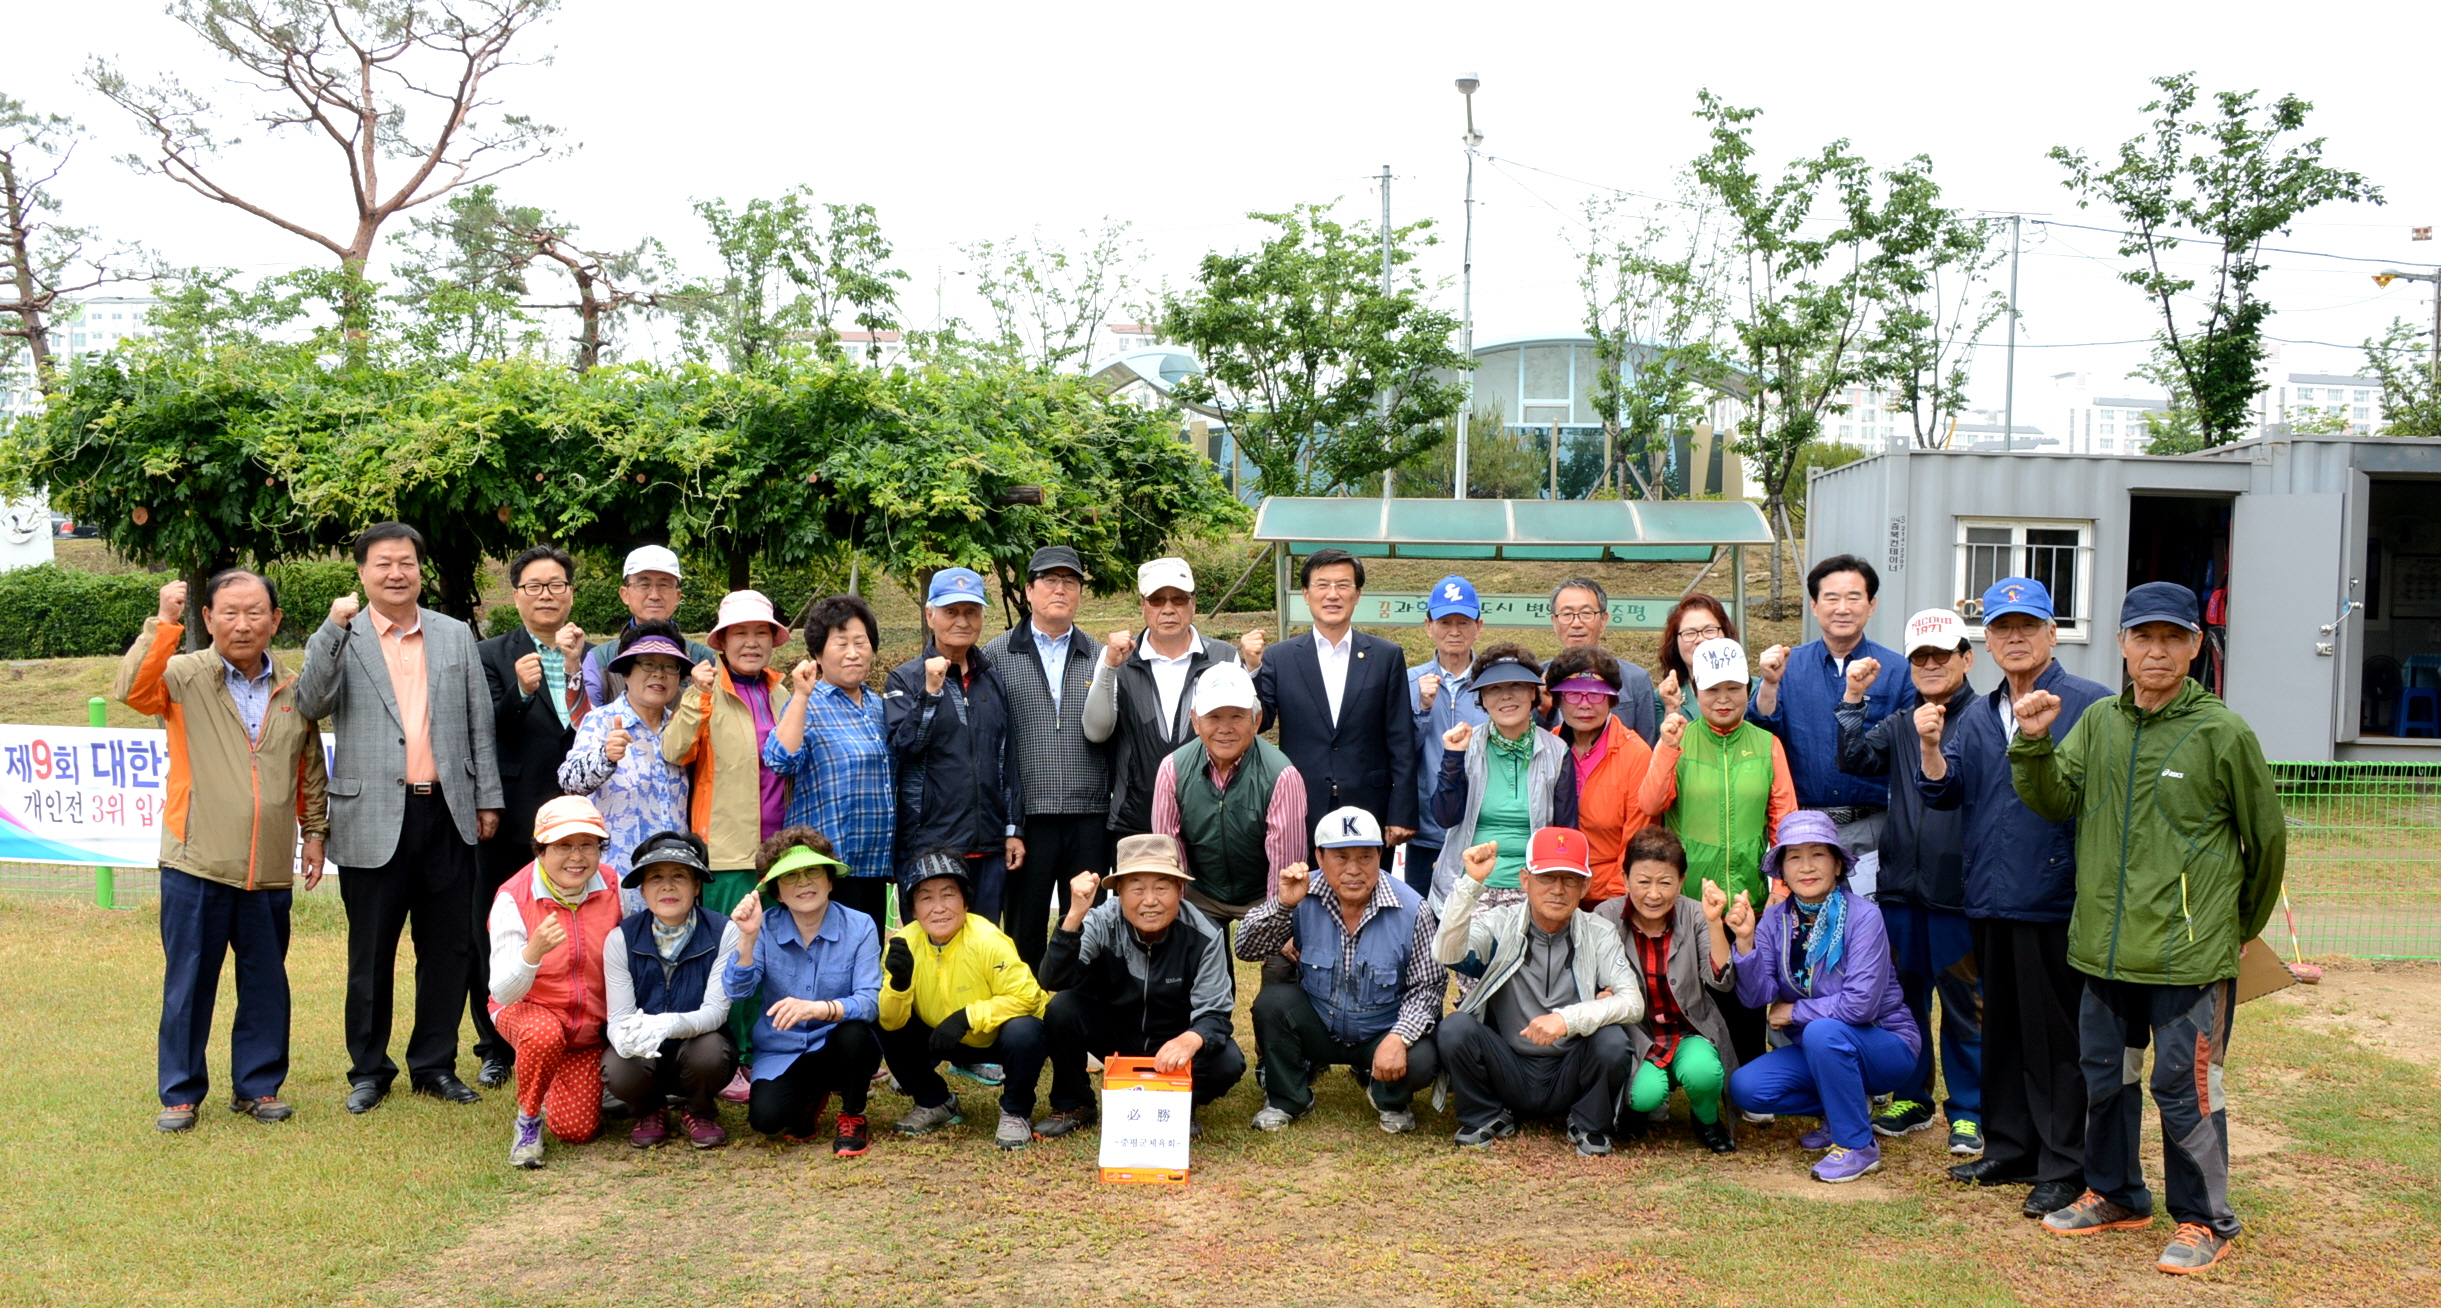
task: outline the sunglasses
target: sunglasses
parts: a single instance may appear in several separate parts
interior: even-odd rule
[[[1579,707],[1591,707],[1607,705],[1615,701],[1615,696],[1603,692],[1580,690],[1559,692],[1562,703]]]

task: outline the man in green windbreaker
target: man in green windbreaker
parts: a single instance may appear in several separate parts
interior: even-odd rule
[[[2241,949],[2264,928],[2279,895],[2285,860],[2285,825],[2274,782],[2252,729],[2219,699],[2185,675],[2201,644],[2197,598],[2184,586],[2154,581],[2130,589],[2123,604],[2119,640],[2132,686],[2116,698],[2092,705],[2061,742],[2049,738],[2059,699],[2039,689],[2016,701],[2017,736],[2009,750],[2014,786],[2027,807],[2051,821],[2077,820],[2078,887],[2070,927],[2069,962],[2087,977],[2079,1015],[2081,1060],[2087,1084],[2086,1192],[2076,1203],[2043,1219],[2054,1233],[2079,1235],[2149,1226],[2153,1211],[2139,1156],[2143,1048],[2156,1048],[2150,1086],[2162,1120],[2167,1199],[2178,1230],[2155,1266],[2174,1275],[2199,1271],[2219,1261],[2241,1228],[2228,1198],[2228,1134],[2222,1078]]]

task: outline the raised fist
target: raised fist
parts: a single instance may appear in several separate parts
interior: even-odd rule
[[[1071,910],[1080,912],[1090,908],[1100,885],[1100,877],[1095,873],[1087,869],[1077,874],[1069,883]]]
[[[1122,666],[1135,649],[1135,640],[1131,631],[1122,630],[1111,633],[1105,648],[1104,659],[1107,665],[1115,669]]]
[[[1462,853],[1462,865],[1465,875],[1480,883],[1486,882],[1497,864],[1497,842],[1486,842],[1467,847]]]
[[[1750,950],[1756,925],[1756,916],[1746,896],[1741,894],[1728,900],[1723,917],[1724,924],[1735,937],[1741,948]]]
[[[569,937],[567,930],[560,918],[554,915],[546,915],[534,929],[524,950],[524,958],[528,964],[538,964],[552,952],[566,944]]]
[[[1656,688],[1665,710],[1665,715],[1682,713],[1683,698],[1677,672],[1672,668],[1665,676]]]
[[[1776,686],[1785,671],[1789,650],[1785,645],[1776,644],[1767,648],[1759,658],[1758,667],[1760,677],[1765,683]]]
[[[540,655],[536,652],[528,652],[517,659],[514,666],[521,694],[531,696],[541,687],[543,680]]]
[[[1868,656],[1851,660],[1847,666],[1845,674],[1847,703],[1861,702],[1866,698],[1880,671],[1880,665],[1877,659]]]
[[[1294,908],[1306,897],[1310,889],[1311,873],[1308,865],[1303,862],[1295,862],[1279,871],[1277,898],[1282,907]]]
[[[173,581],[162,587],[159,593],[159,620],[163,623],[175,624],[183,623],[188,594],[188,585],[184,580]]]
[[[763,922],[764,914],[759,890],[750,890],[738,902],[729,915],[733,922],[737,925],[742,941],[751,942],[758,936]]]
[[[708,659],[693,666],[690,679],[698,689],[709,691],[716,685],[716,667],[714,661]]]
[[[1427,712],[1431,710],[1441,685],[1441,676],[1437,672],[1425,674],[1418,679],[1418,687],[1422,709]]]
[[[1947,710],[1944,704],[1927,701],[1915,710],[1913,723],[1916,733],[1924,744],[1937,749],[1940,743]]]
[[[574,622],[563,625],[555,634],[554,644],[563,655],[568,665],[572,668],[578,665],[584,652],[585,631]]]
[[[334,599],[330,608],[328,618],[331,623],[338,626],[345,627],[351,623],[362,607],[360,597],[352,592]]]
[[[1726,894],[1716,882],[1706,878],[1702,885],[1701,905],[1705,919],[1710,924],[1719,925],[1724,923],[1728,902]]]
[[[1673,749],[1681,748],[1688,719],[1681,713],[1673,711],[1665,720],[1659,729],[1658,736],[1661,744]]]
[[[614,721],[603,744],[602,750],[605,758],[615,764],[623,760],[630,743],[630,739],[624,728],[623,721]]]
[[[2062,707],[2060,699],[2051,692],[2037,689],[2018,699],[2013,706],[2021,735],[2038,738],[2047,736]]]
[[[949,663],[945,656],[934,655],[924,662],[925,692],[929,695],[936,695],[941,692],[945,684]]]
[[[1240,637],[1239,648],[1244,665],[1250,673],[1260,668],[1264,651],[1266,646],[1265,635],[1262,629],[1256,628],[1248,631]]]
[[[819,666],[813,659],[800,659],[791,669],[790,680],[793,691],[798,695],[808,695],[819,679]]]
[[[1442,742],[1446,750],[1454,752],[1466,750],[1471,741],[1474,729],[1471,724],[1461,721],[1443,733]]]

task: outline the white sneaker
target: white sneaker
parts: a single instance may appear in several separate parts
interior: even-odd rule
[[[1394,1134],[1416,1131],[1417,1125],[1414,1113],[1410,1110],[1391,1111],[1379,1110],[1379,1126],[1385,1133]]]
[[[1298,1115],[1267,1104],[1251,1118],[1251,1124],[1255,1129],[1266,1132],[1276,1132],[1284,1129],[1297,1119]]]

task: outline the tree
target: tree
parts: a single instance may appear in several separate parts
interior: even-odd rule
[[[168,12],[242,72],[262,103],[251,112],[274,134],[294,132],[325,143],[341,155],[353,223],[332,228],[276,209],[233,178],[218,156],[239,139],[215,132],[216,107],[174,77],[140,85],[98,56],[88,65],[87,81],[134,117],[154,144],[129,165],[179,183],[202,197],[255,216],[323,248],[354,278],[365,278],[381,228],[395,215],[552,154],[555,130],[519,114],[501,113],[488,85],[495,72],[514,64],[509,51],[517,37],[548,14],[556,0],[175,0]],[[372,309],[363,294],[351,294],[340,309],[352,332],[363,330]],[[404,176],[384,177],[393,161]]]
[[[886,267],[892,252],[871,205],[815,204],[808,189],[798,186],[775,200],[753,199],[738,209],[719,199],[696,202],[695,210],[708,226],[724,268],[718,278],[692,283],[671,299],[681,312],[690,356],[700,359],[722,358],[732,371],[749,371],[776,355],[786,341],[809,341],[818,357],[844,358],[837,323],[843,314],[869,334],[895,329],[896,283],[906,274]]]
[[[2272,306],[2255,293],[2265,239],[2288,231],[2296,217],[2332,201],[2382,203],[2382,193],[2360,174],[2323,164],[2325,138],[2297,141],[2312,105],[2290,94],[2260,105],[2255,91],[2222,91],[2212,97],[2217,116],[2197,111],[2201,95],[2193,73],[2153,78],[2160,94],[2141,109],[2154,116],[2150,134],[2128,139],[2106,165],[2081,151],[2057,146],[2048,155],[2069,171],[2065,184],[2081,208],[2106,205],[2124,225],[2118,251],[2138,263],[2120,276],[2152,300],[2161,318],[2163,354],[2183,381],[2204,446],[2223,445],[2244,435],[2262,388],[2263,328]],[[2199,298],[2200,279],[2173,271],[2167,257],[2190,238],[2218,245],[2217,263]],[[2181,301],[2201,298],[2201,319],[2184,323]]]
[[[58,387],[50,336],[62,297],[148,276],[133,246],[103,244],[94,228],[59,224],[53,217],[62,206],[53,186],[68,166],[80,129],[68,117],[35,113],[19,101],[0,93],[0,281],[0,375],[15,374],[18,354],[27,355],[38,390],[49,396]]]
[[[1616,234],[1623,216],[1617,196],[1587,201],[1585,222],[1591,234],[1583,251],[1579,285],[1585,297],[1586,329],[1593,338],[1596,369],[1591,401],[1605,428],[1597,486],[1608,486],[1622,454],[1633,448],[1643,453],[1644,474],[1637,478],[1642,498],[1666,498],[1665,472],[1669,433],[1696,423],[1728,371],[1716,343],[1726,308],[1716,233],[1706,206],[1689,204],[1683,225],[1646,215],[1629,235]]]
[[[1387,295],[1382,291],[1380,232],[1363,224],[1345,226],[1330,217],[1332,206],[1308,204],[1287,212],[1249,214],[1279,230],[1255,252],[1208,254],[1199,265],[1195,290],[1163,299],[1162,332],[1199,353],[1206,371],[1181,383],[1177,398],[1217,408],[1257,474],[1257,489],[1266,496],[1362,486],[1426,453],[1444,439],[1441,420],[1457,412],[1465,391],[1450,375],[1473,364],[1452,347],[1457,322],[1429,304],[1414,270]],[[1418,247],[1431,244],[1428,221],[1392,229],[1393,268],[1412,264]]]
[[[628,311],[659,309],[664,301],[652,288],[661,280],[669,260],[660,241],[648,237],[625,249],[600,250],[579,243],[574,227],[538,210],[531,221],[520,220],[509,230],[532,247],[536,257],[558,265],[574,287],[575,301],[524,306],[573,312],[579,320],[574,369],[581,374],[600,366],[620,316]]]
[[[1940,449],[1965,406],[1974,346],[1983,332],[2007,310],[2007,301],[1987,280],[2001,257],[1990,222],[1941,205],[1929,158],[1920,156],[1884,175],[1886,220],[1876,240],[1883,283],[1875,330],[1863,347],[1874,377],[1889,393],[1892,408],[1907,414],[1916,448]]]
[[[2441,437],[2441,369],[2429,363],[2429,342],[2424,331],[2395,318],[2382,335],[2363,343],[2368,373],[2380,379],[2385,422],[2379,434],[2406,437]]]
[[[1100,232],[1082,231],[1077,253],[1043,239],[1040,233],[959,247],[975,267],[976,289],[992,313],[995,349],[1008,358],[1044,371],[1057,371],[1072,362],[1090,362],[1097,333],[1111,311],[1139,286],[1134,272],[1144,259],[1142,243],[1128,235],[1127,222],[1105,220]]]
[[[503,207],[494,184],[481,183],[449,196],[434,215],[409,219],[412,235],[403,242],[410,257],[395,268],[402,287],[396,299],[417,315],[407,329],[429,352],[454,354],[467,359],[504,357],[535,344],[533,320],[522,305],[529,293],[528,272],[536,252],[515,234],[519,226],[540,221],[540,211],[527,207]]]

